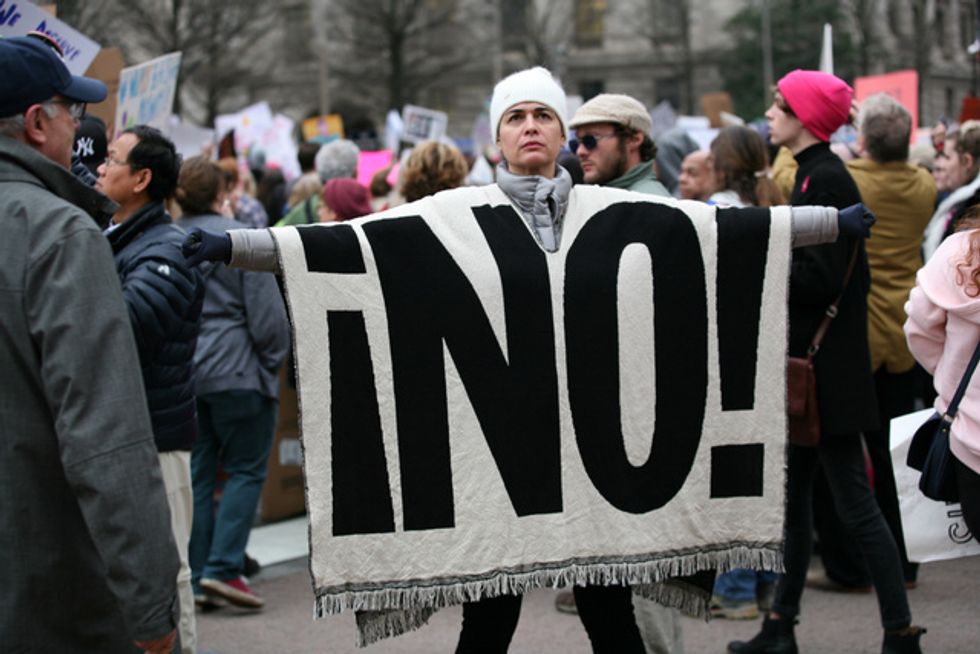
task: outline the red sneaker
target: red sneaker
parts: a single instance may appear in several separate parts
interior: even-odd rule
[[[201,578],[200,585],[203,591],[209,595],[217,596],[238,607],[253,609],[261,609],[264,605],[264,600],[255,594],[250,588],[243,577],[239,577],[226,580],[220,580],[208,578]]]

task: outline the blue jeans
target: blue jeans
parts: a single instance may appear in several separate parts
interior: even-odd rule
[[[277,416],[277,401],[254,391],[226,391],[198,396],[197,401],[199,434],[192,451],[191,467],[194,501],[194,514],[189,550],[189,560],[195,592],[200,592],[199,583],[202,577],[226,580],[238,577],[241,573],[245,549],[254,520],[264,480]],[[214,509],[214,496],[219,463],[227,477],[218,509]]]
[[[865,469],[862,446],[858,434],[836,435],[823,434],[817,447],[811,448],[789,445],[784,555],[785,574],[780,575],[771,610],[783,617],[790,618],[798,616],[812,545],[812,484],[818,461],[823,466],[838,515],[857,542],[868,565],[877,595],[882,626],[887,630],[900,629],[910,625],[910,614],[898,548],[873,495]]]
[[[778,574],[768,571],[759,571],[738,568],[717,576],[714,588],[714,593],[728,600],[741,602],[746,601],[756,602],[757,597],[757,586],[775,583]]]

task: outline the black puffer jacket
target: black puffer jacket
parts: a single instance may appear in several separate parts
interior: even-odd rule
[[[186,265],[179,247],[186,233],[174,224],[161,203],[150,203],[142,208],[108,235],[134,332],[158,451],[190,450],[197,433],[194,369],[193,361],[198,335],[205,284],[200,272]]]

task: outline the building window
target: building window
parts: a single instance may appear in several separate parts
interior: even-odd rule
[[[589,81],[584,81],[579,84],[579,94],[581,95],[583,102],[585,102],[598,95],[604,92],[604,82],[601,80],[591,80]]]
[[[604,16],[606,8],[606,0],[576,0],[575,7],[575,44],[579,47],[602,47],[604,31]]]

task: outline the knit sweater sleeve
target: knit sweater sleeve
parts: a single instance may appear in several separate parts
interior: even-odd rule
[[[838,212],[836,208],[819,206],[802,206],[798,207],[791,207],[792,223],[791,231],[792,237],[792,247],[796,248],[833,242],[837,239],[839,231],[838,226]]]
[[[227,231],[232,243],[232,252],[229,264],[232,267],[261,272],[279,272],[279,266],[278,252],[271,233],[268,229],[243,229]]]

